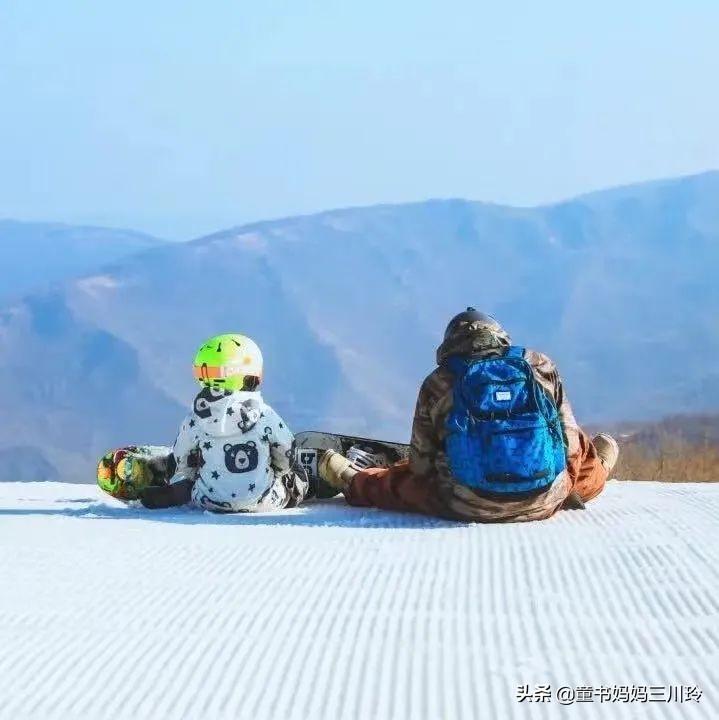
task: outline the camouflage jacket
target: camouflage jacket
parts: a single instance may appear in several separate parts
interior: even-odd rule
[[[462,519],[488,521],[540,519],[551,515],[564,500],[570,491],[581,462],[579,429],[555,364],[544,354],[530,350],[526,351],[525,358],[532,368],[536,379],[556,403],[563,427],[567,460],[567,470],[559,476],[548,490],[536,496],[517,500],[491,499],[455,482],[452,477],[444,451],[445,422],[453,403],[453,375],[442,365],[448,356],[458,354],[468,357],[485,357],[502,354],[511,343],[506,333],[493,331],[474,323],[462,328],[456,335],[445,340],[437,352],[438,368],[427,377],[420,390],[413,423],[410,456],[410,465],[413,475],[436,485],[437,495],[443,510],[448,515]]]

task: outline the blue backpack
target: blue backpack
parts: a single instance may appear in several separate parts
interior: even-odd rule
[[[499,495],[530,493],[546,489],[566,466],[566,461],[562,429],[556,404],[535,379],[531,366],[524,358],[524,348],[511,346],[504,356],[476,359],[451,356],[445,364],[455,377],[453,407],[446,420],[445,450],[451,472],[456,481],[473,489]]]

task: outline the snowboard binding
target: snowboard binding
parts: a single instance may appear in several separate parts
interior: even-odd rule
[[[316,498],[321,499],[333,498],[339,491],[323,480],[319,474],[319,463],[325,450],[332,450],[341,454],[349,460],[356,469],[365,470],[374,467],[388,467],[408,457],[409,445],[354,436],[312,431],[296,433],[296,460],[306,470],[312,486],[316,488]]]
[[[351,446],[348,450],[346,456],[355,468],[359,470],[365,470],[371,468],[387,468],[392,464],[387,455],[388,454],[371,447],[357,444]]]

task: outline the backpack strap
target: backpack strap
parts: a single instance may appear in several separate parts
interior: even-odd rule
[[[444,364],[454,375],[459,376],[463,375],[467,366],[466,360],[458,355],[452,355],[447,357]]]
[[[515,358],[520,358],[520,359],[524,358],[525,348],[521,346],[510,346],[504,356],[504,357]]]

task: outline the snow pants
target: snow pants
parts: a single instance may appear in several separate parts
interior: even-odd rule
[[[359,472],[352,480],[344,495],[348,503],[355,506],[374,507],[390,510],[421,513],[450,519],[473,520],[487,522],[499,522],[544,519],[560,509],[569,494],[574,491],[585,501],[591,500],[603,490],[608,476],[588,435],[580,430],[580,441],[581,453],[546,493],[536,497],[509,501],[479,499],[468,489],[462,488],[464,497],[454,496],[448,501],[437,480],[414,476],[407,460],[388,468],[375,468]]]

